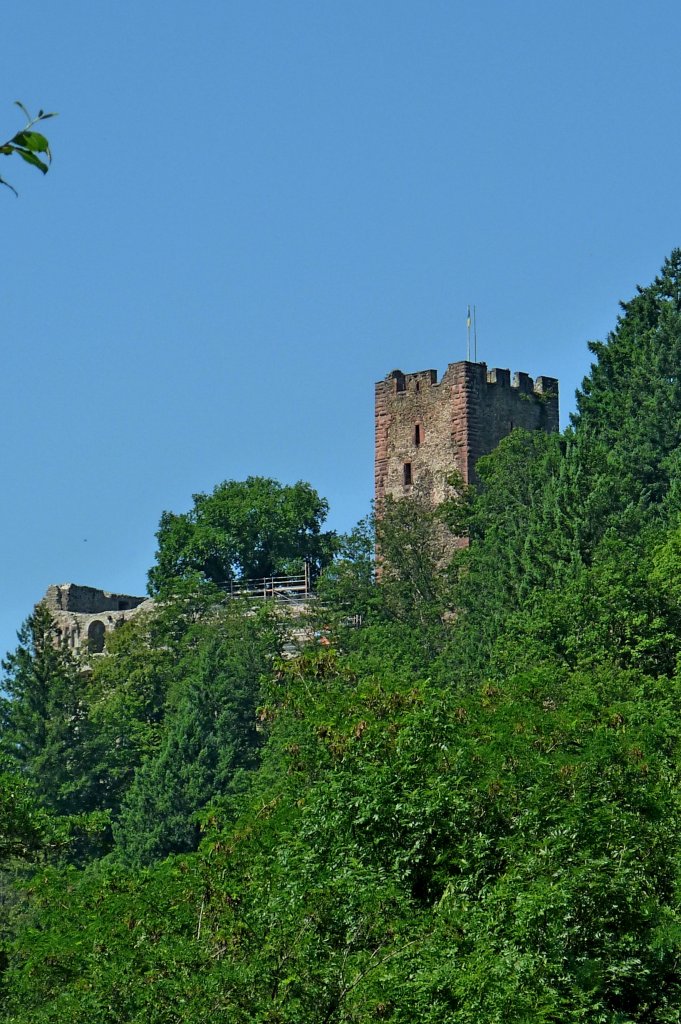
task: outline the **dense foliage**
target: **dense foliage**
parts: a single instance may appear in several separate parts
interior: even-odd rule
[[[416,501],[388,504],[378,524],[366,521],[336,545],[336,557],[322,572],[315,606],[305,619],[229,600],[208,581],[247,571],[249,544],[257,533],[275,568],[312,553],[275,510],[246,534],[239,485],[222,485],[188,516],[161,519],[157,610],[121,628],[87,669],[59,648],[44,608],[33,612],[5,664],[5,696],[0,704],[0,907],[0,1019],[17,1024],[229,1021],[277,1024],[413,1024],[671,1024],[681,1017],[681,748],[681,526],[679,498],[681,443],[681,252],[674,253],[654,283],[626,304],[610,338],[592,345],[595,362],[580,391],[574,423],[562,437],[516,431],[478,465],[482,486],[435,512]],[[469,546],[446,558],[447,529],[470,538]],[[267,480],[256,487],[279,504],[280,487]],[[375,539],[380,549],[380,582],[375,580]]]
[[[149,589],[152,594],[165,593],[176,581],[197,574],[217,585],[241,578],[254,579],[286,573],[306,559],[318,570],[330,561],[335,545],[335,534],[321,531],[328,512],[328,503],[307,483],[284,486],[268,478],[250,477],[245,481],[226,481],[216,486],[211,494],[198,493],[193,496],[193,507],[188,513],[178,514],[164,512],[157,532],[158,546],[155,566],[149,571]]]

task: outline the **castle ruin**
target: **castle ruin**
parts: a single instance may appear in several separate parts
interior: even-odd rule
[[[396,369],[375,385],[375,498],[378,513],[386,496],[399,499],[415,493],[436,505],[457,492],[453,475],[465,485],[478,483],[475,466],[480,457],[489,453],[515,428],[551,432],[559,430],[559,399],[558,380],[542,375],[533,380],[527,373],[518,372],[511,377],[509,369],[487,369],[486,363],[461,361],[450,363],[439,381],[435,369],[406,373]],[[154,601],[144,597],[111,593],[96,588],[67,583],[48,587],[43,602],[53,616],[61,642],[74,651],[83,647],[93,654],[103,653],[105,636],[141,611],[153,609]]]
[[[50,585],[42,601],[51,614],[57,628],[59,639],[70,649],[74,651],[86,646],[89,652],[95,654],[103,652],[106,633],[114,630],[141,611],[152,609],[154,602],[149,598],[112,593],[92,587],[66,583]]]

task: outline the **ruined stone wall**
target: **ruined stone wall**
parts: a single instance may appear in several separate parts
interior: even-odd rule
[[[385,495],[400,498],[418,492],[437,505],[453,492],[446,478],[456,470],[465,483],[477,483],[475,465],[479,457],[490,452],[516,427],[532,430],[558,431],[558,383],[554,378],[538,377],[535,382],[525,373],[515,373],[512,381],[509,370],[493,369],[488,372],[485,364],[463,361],[449,364],[439,383],[434,369],[405,374],[396,369],[375,386],[375,496],[378,509]]]
[[[87,649],[95,655],[103,651],[105,634],[114,630],[138,613],[153,608],[154,602],[150,599],[138,596],[115,594],[94,588],[67,583],[49,586],[42,601],[51,613],[57,627],[60,640],[71,650]]]
[[[43,601],[51,612],[67,611],[85,614],[92,614],[133,609],[147,599],[143,597],[113,593],[91,587],[78,585],[71,583],[66,583],[59,585],[51,585],[48,589]]]

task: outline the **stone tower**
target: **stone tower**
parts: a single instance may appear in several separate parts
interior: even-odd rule
[[[446,481],[452,471],[458,471],[465,484],[477,483],[475,468],[478,457],[489,453],[514,429],[557,431],[559,427],[558,380],[543,375],[534,380],[525,373],[510,374],[508,369],[487,370],[486,363],[462,361],[449,364],[440,381],[434,369],[405,374],[397,369],[375,385],[375,495],[377,510],[386,494],[398,499],[416,491],[436,505],[452,493]]]

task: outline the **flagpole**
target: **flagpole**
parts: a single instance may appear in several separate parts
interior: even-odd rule
[[[468,305],[467,312],[467,361],[470,361],[470,334],[471,322],[470,305]]]
[[[474,360],[477,364],[478,359],[477,356],[477,330],[476,311],[476,307],[474,304],[473,309],[473,320],[474,342]]]

